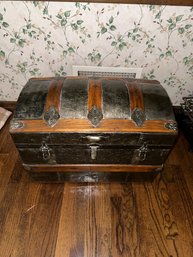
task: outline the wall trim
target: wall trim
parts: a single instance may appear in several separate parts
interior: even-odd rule
[[[18,102],[14,101],[0,101],[0,107],[1,107],[10,111],[14,111],[16,106],[16,103]]]

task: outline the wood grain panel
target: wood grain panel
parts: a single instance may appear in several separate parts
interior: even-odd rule
[[[108,165],[110,164],[102,165],[98,164],[92,165],[75,164],[69,165],[70,164],[64,165],[53,165],[53,168],[49,165],[29,165],[23,164],[27,171],[28,170],[39,172],[44,172],[42,171],[51,172],[78,172],[85,171],[92,172],[90,171],[103,172],[149,172],[161,170],[163,168],[162,164],[161,166],[155,165],[154,166],[150,165],[140,165],[136,166],[132,165]]]
[[[95,105],[101,112],[102,110],[102,91],[101,80],[91,80],[90,78],[89,83],[88,100],[88,113]]]
[[[53,106],[57,110],[58,114],[60,110],[60,97],[63,84],[63,81],[65,80],[53,80],[50,85],[46,99],[45,111],[47,112],[49,109],[49,108]]]
[[[140,237],[145,239],[144,243],[141,244],[141,247],[143,254],[142,256],[185,256],[182,251],[181,246],[176,244],[176,240],[179,236],[178,228],[176,220],[173,214],[172,204],[170,200],[170,193],[165,183],[159,174],[156,179],[151,183],[147,182],[142,185],[134,185],[134,190],[136,194],[136,200],[138,204],[138,218],[140,221]],[[144,198],[145,195],[146,201]]]
[[[165,124],[169,121],[165,120],[146,120],[141,127],[136,126],[134,122],[130,120],[124,120],[126,119],[121,120],[111,119],[102,120],[99,127],[93,127],[87,119],[60,119],[54,127],[54,132],[90,132],[88,133],[97,132],[138,132],[167,133],[177,134],[176,130],[170,130],[165,127]],[[53,128],[48,127],[44,121],[40,120],[20,120],[23,124],[23,128],[11,129],[10,130],[11,133],[28,132],[39,132],[37,133],[46,132],[53,132]]]
[[[127,83],[128,90],[130,101],[130,110],[131,114],[136,108],[142,109],[140,110],[144,111],[144,106],[143,95],[140,89],[138,88],[137,83],[138,82],[133,83],[129,83],[131,82]]]

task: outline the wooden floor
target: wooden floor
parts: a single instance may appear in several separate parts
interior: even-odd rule
[[[8,133],[7,125],[0,133],[0,257],[117,257],[121,256],[128,257],[193,257],[193,153],[188,152],[188,147],[185,138],[181,135],[166,164],[164,172],[152,182],[132,182],[125,184],[116,183],[108,184],[72,184],[68,183],[62,184],[44,184],[32,182],[22,167],[18,154]]]

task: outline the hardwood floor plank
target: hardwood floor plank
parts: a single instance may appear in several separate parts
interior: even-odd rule
[[[80,186],[77,184],[65,183],[63,196],[63,200],[61,210],[61,214],[60,219],[58,236],[55,255],[57,257],[62,257],[65,255],[71,257],[84,256],[84,251],[85,245],[84,235],[86,216],[86,204],[88,193],[89,187],[88,189],[86,184],[86,186]],[[85,187],[86,189],[88,191],[85,191]]]
[[[131,184],[115,184],[93,184],[82,186],[77,186],[70,184],[66,184],[64,193],[63,204],[61,210],[60,227],[58,237],[58,241],[56,249],[56,256],[59,257],[65,252],[67,256],[87,256],[91,257],[108,256],[139,256],[139,247],[137,233],[137,226],[135,202]],[[70,223],[68,218],[70,214],[71,216]],[[67,233],[63,233],[65,227]],[[77,252],[81,255],[76,255]]]
[[[111,186],[111,201],[112,215],[111,213],[112,219],[112,235],[114,232],[114,236],[112,238],[113,253],[112,256],[140,256],[139,240],[138,229],[138,221],[137,214],[136,198],[131,183],[124,184],[120,184]]]
[[[9,153],[11,154],[0,154],[0,203],[1,205],[1,201],[7,188],[10,177],[12,175],[14,167],[15,167],[15,162],[17,161],[18,157],[18,153],[13,151]]]
[[[176,167],[175,174],[175,183],[171,183],[168,188],[171,202],[172,203],[173,211],[178,228],[178,236],[176,240],[176,245],[180,245],[183,251],[183,256],[188,257],[186,256],[191,257],[193,252],[193,235],[192,231],[193,227],[193,214],[192,209],[193,203],[192,198],[189,191],[186,183],[183,177],[183,175],[182,171],[180,167]]]
[[[176,144],[167,161],[166,165],[169,164],[176,165],[180,166],[183,171],[183,175],[186,181],[188,188],[188,189],[191,194],[191,195],[193,199],[193,152],[189,151],[189,146],[183,134],[180,134],[180,136]]]
[[[12,187],[10,185],[3,203],[7,202],[11,204],[11,209],[8,209],[7,214],[4,209],[6,217],[1,235],[0,247],[3,257],[13,256],[11,257],[22,256],[26,256],[30,257],[39,256],[54,256],[56,240],[57,240],[58,224],[63,192],[63,185],[40,184],[30,183],[28,176],[24,172],[21,182],[17,186],[16,183],[11,183]],[[11,202],[9,195],[15,195]]]
[[[174,149],[171,153],[165,165],[164,171],[152,181],[144,180],[137,182],[132,181],[124,184],[116,183],[75,183],[55,184],[33,183],[23,167],[17,151],[8,132],[8,123],[0,133],[0,257],[104,257],[192,257],[193,248],[193,153],[188,151],[188,145],[185,138],[181,134]]]
[[[175,243],[179,233],[177,223],[175,217],[174,219],[172,204],[170,200],[170,193],[168,189],[169,185],[166,184],[161,175],[158,175],[153,183],[147,182],[143,184],[135,184],[134,187],[137,198],[139,216],[140,224],[140,236],[146,240],[145,245],[141,244],[141,249],[146,249],[147,253],[147,256],[161,256],[185,256],[180,245]]]

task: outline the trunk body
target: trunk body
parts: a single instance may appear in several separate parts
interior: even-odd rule
[[[149,172],[161,169],[175,141],[177,134],[177,130],[171,103],[165,90],[157,81],[110,78],[98,78],[67,77],[61,78],[30,79],[20,94],[10,128],[10,132],[23,161],[24,166],[35,179],[39,178],[45,180],[46,177],[54,181],[61,181],[61,178],[73,181],[87,181],[100,180],[109,181],[120,178],[124,181],[128,176],[127,172]]]

